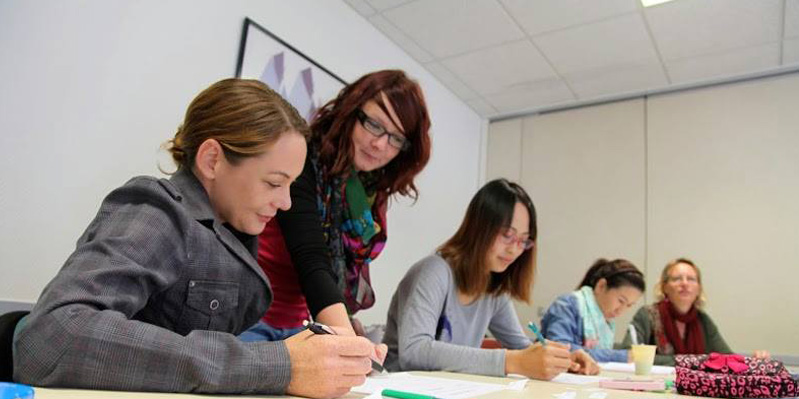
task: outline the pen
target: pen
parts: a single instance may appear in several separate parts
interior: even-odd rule
[[[546,341],[545,339],[539,330],[533,322],[532,321],[528,323],[528,327],[536,336],[537,340],[541,342],[544,346],[546,345]]]
[[[320,335],[338,335],[333,329],[328,326],[321,323],[315,322],[310,322],[306,319],[303,323],[307,328],[309,330],[315,334]],[[374,360],[370,358],[372,369],[380,373],[384,373],[385,371],[383,366]]]
[[[634,345],[638,345],[637,331],[636,330],[634,325],[629,323],[628,327],[631,339],[632,344]]]
[[[383,396],[401,399],[440,399],[433,396],[406,392],[388,389],[384,389],[381,393],[382,397]]]

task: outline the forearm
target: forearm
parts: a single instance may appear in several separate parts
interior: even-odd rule
[[[308,307],[312,317],[318,319],[321,312],[329,308],[338,304],[344,307],[344,315],[347,315],[343,294],[340,290],[332,273],[332,268],[329,264],[325,266],[317,268],[312,272],[306,273],[304,277],[300,277],[300,285]],[[296,266],[299,273],[300,267]]]
[[[505,374],[523,374],[524,368],[522,364],[524,361],[524,357],[520,350],[505,350]]]
[[[623,363],[628,362],[629,358],[629,353],[627,350],[619,349],[587,349],[583,348],[590,356],[598,362],[619,362]],[[573,347],[572,350],[576,350]]]
[[[445,371],[494,376],[504,376],[506,368],[506,349],[484,349],[458,345],[437,341],[431,339],[417,342],[399,350],[399,362],[402,370],[416,370]]]
[[[715,352],[722,353],[734,353],[726,342],[715,324],[707,317],[705,317],[705,322],[706,326],[702,329],[705,334],[706,346],[706,352],[709,353]]]
[[[120,313],[112,311],[98,311],[85,305],[68,305],[43,314],[34,314],[21,332],[16,346],[15,377],[18,381],[43,386],[140,391],[223,393],[283,393],[290,379],[290,358],[283,342],[243,343],[231,334],[196,330],[185,337],[154,325],[127,319]]]
[[[355,332],[350,321],[346,308],[343,303],[335,303],[335,304],[328,306],[320,311],[316,316],[315,320],[320,322],[329,326],[335,326],[341,329],[346,329],[346,331],[352,335],[355,335]]]
[[[290,254],[292,262],[297,274],[299,284],[312,316],[318,320],[320,312],[337,303],[343,303],[343,295],[337,283],[338,278],[334,273],[318,207],[318,198],[316,190],[316,179],[314,170],[309,158],[301,175],[293,185],[291,192],[292,206],[289,210],[277,213],[277,220],[280,226],[284,242]]]
[[[571,350],[576,350],[582,348],[583,339],[581,326],[582,322],[576,302],[572,296],[561,296],[551,305],[542,319],[542,333],[547,340],[558,342],[569,345]]]
[[[497,304],[497,310],[490,322],[489,329],[495,338],[501,343],[503,348],[510,349],[522,349],[526,348],[532,344],[531,340],[524,334],[517,315],[509,298],[503,298],[503,300]]]

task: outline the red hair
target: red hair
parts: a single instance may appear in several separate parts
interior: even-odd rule
[[[353,162],[352,132],[358,120],[356,115],[357,111],[366,103],[373,100],[386,114],[390,115],[381,95],[385,94],[404,129],[404,133],[411,145],[406,151],[400,151],[397,156],[379,170],[380,176],[376,189],[386,197],[396,193],[418,199],[418,191],[414,183],[414,178],[426,165],[430,157],[431,141],[429,136],[430,120],[421,88],[401,70],[384,70],[368,74],[342,89],[336,98],[324,105],[316,114],[311,125],[311,141],[320,150],[320,163],[327,167],[327,176],[343,176],[351,170]]]

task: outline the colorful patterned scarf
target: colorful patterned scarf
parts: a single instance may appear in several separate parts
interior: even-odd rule
[[[386,198],[377,194],[374,188],[379,178],[379,173],[361,173],[351,172],[345,180],[339,177],[328,178],[326,167],[319,163],[319,151],[309,144],[309,155],[316,173],[318,206],[322,222],[322,227],[330,253],[333,270],[336,276],[339,288],[344,295],[345,304],[350,315],[373,306],[375,299],[369,276],[369,265],[383,250],[387,238],[385,225],[387,202]]]
[[[583,345],[586,349],[613,349],[613,345],[615,333],[615,322],[606,320],[596,300],[592,287],[584,286],[572,294],[577,298],[579,311],[582,318],[584,336]]]

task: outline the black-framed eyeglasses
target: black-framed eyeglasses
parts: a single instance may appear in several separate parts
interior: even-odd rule
[[[410,148],[411,144],[409,140],[401,134],[388,132],[386,128],[376,120],[368,116],[362,109],[358,109],[356,115],[361,124],[369,133],[378,138],[387,135],[388,137],[388,144],[397,149],[404,151],[408,150]]]
[[[534,245],[534,241],[528,237],[526,238],[521,238],[516,235],[516,230],[511,227],[501,232],[500,237],[501,242],[505,245],[515,245],[526,250],[531,249]]]

